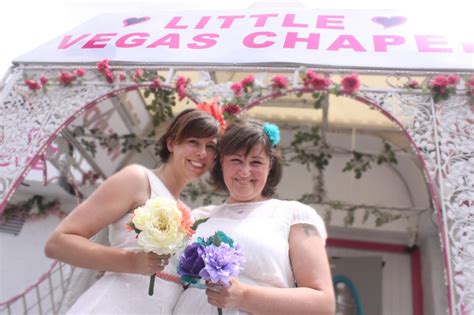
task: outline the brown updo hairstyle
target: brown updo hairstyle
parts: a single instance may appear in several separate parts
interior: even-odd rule
[[[223,172],[221,162],[221,158],[228,155],[235,154],[241,150],[245,150],[245,156],[247,156],[255,145],[262,144],[265,152],[270,157],[271,168],[265,185],[262,191],[262,197],[270,197],[274,195],[276,188],[280,181],[282,176],[282,159],[280,150],[276,147],[273,147],[269,138],[263,129],[263,124],[258,120],[246,118],[248,119],[238,119],[232,122],[227,128],[219,142],[217,151],[216,162],[211,169],[210,174],[209,183],[217,190],[228,192],[223,176]]]
[[[170,139],[174,142],[179,144],[191,137],[200,138],[215,137],[219,137],[219,125],[216,119],[207,112],[195,109],[186,109],[176,116],[160,139],[159,142],[160,147],[159,154],[162,162],[165,163],[168,161],[170,154],[167,144],[167,139]]]

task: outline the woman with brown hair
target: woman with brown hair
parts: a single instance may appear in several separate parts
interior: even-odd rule
[[[81,268],[105,271],[105,275],[84,293],[68,312],[72,314],[83,313],[157,313],[170,313],[182,288],[176,284],[157,279],[155,294],[151,297],[146,293],[151,275],[164,270],[170,256],[137,250],[136,234],[125,229],[125,225],[131,220],[132,210],[144,204],[147,200],[158,196],[178,200],[181,192],[191,180],[202,175],[209,170],[215,160],[217,140],[220,127],[215,118],[206,112],[195,109],[189,109],[180,113],[172,122],[160,140],[161,147],[160,156],[163,163],[156,169],[150,170],[138,165],[129,165],[106,180],[93,194],[70,213],[51,235],[45,246],[45,252],[47,256]],[[108,225],[110,246],[95,243],[89,239]]]

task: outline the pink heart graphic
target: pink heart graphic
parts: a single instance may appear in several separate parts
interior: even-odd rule
[[[406,18],[402,16],[398,16],[386,17],[378,16],[372,18],[372,21],[383,26],[384,28],[388,28],[402,24],[406,22]]]
[[[135,17],[132,17],[125,19],[121,22],[123,22],[123,26],[125,27],[129,26],[134,25],[145,22],[151,19],[150,17],[138,17],[140,18]]]

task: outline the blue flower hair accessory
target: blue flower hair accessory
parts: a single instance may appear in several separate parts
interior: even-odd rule
[[[263,127],[263,131],[266,133],[270,140],[273,147],[275,147],[280,141],[280,132],[278,126],[274,124],[270,123],[264,123]]]

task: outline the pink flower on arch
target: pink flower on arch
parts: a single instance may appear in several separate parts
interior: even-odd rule
[[[237,115],[241,112],[241,109],[239,105],[235,104],[228,104],[223,108],[223,112],[228,114],[232,116],[236,116]]]
[[[288,78],[285,76],[281,75],[277,75],[273,77],[271,81],[272,81],[272,89],[286,89],[288,86]]]
[[[107,68],[108,70],[109,66],[109,60],[107,59],[105,59],[100,62],[97,62],[96,65],[97,70],[101,73],[104,73]]]
[[[352,73],[351,75],[344,76],[341,81],[341,88],[342,86],[341,92],[344,94],[351,95],[359,90],[360,86],[360,81],[357,74],[356,73]]]
[[[133,79],[136,81],[137,81],[141,80],[143,73],[143,69],[141,68],[137,68],[139,69],[136,69],[133,75]]]
[[[183,76],[179,76],[177,80],[176,79],[175,87],[178,94],[178,97],[179,101],[183,100],[186,96],[186,88],[190,81],[190,79],[188,79]]]
[[[243,88],[252,87],[254,84],[255,80],[253,75],[248,75],[248,76],[244,78],[241,82],[241,84]]]
[[[234,92],[235,96],[240,96],[242,91],[242,84],[238,82],[236,82],[231,85],[231,90]]]
[[[327,78],[323,75],[318,73],[315,73],[313,70],[309,69],[306,74],[306,75],[303,79],[303,83],[304,87],[308,87],[311,85],[314,89],[319,90],[324,90],[329,88],[331,84],[331,80]]]
[[[460,77],[459,76],[450,74],[450,75],[447,76],[448,85],[456,86],[459,82],[460,81]]]
[[[151,86],[152,89],[161,89],[161,80],[159,78],[155,78],[152,82],[150,86]]]
[[[412,79],[407,83],[407,87],[413,89],[415,89],[419,87],[419,84],[417,80]]]
[[[74,72],[78,77],[82,77],[84,76],[86,72],[85,69],[81,68],[77,68],[79,69],[74,70]]]
[[[434,78],[435,79],[430,80],[430,86],[434,88],[446,88],[449,84],[447,77],[446,77],[443,75],[439,75]]]
[[[125,72],[121,71],[123,72],[119,72],[118,75],[119,80],[123,82],[124,81],[125,81],[127,77],[126,76]]]
[[[58,80],[61,84],[66,85],[70,85],[75,79],[76,81],[76,76],[69,72],[65,71],[61,71],[59,77],[58,75]]]
[[[115,78],[114,74],[113,73],[110,69],[106,69],[104,73],[104,75],[106,79],[107,82],[111,84],[114,82]]]
[[[28,87],[30,90],[35,91],[39,90],[41,87],[41,86],[37,81],[33,80],[25,80],[24,82]]]
[[[41,75],[39,80],[40,80],[41,85],[45,85],[47,84],[49,80],[47,76],[45,75]]]

